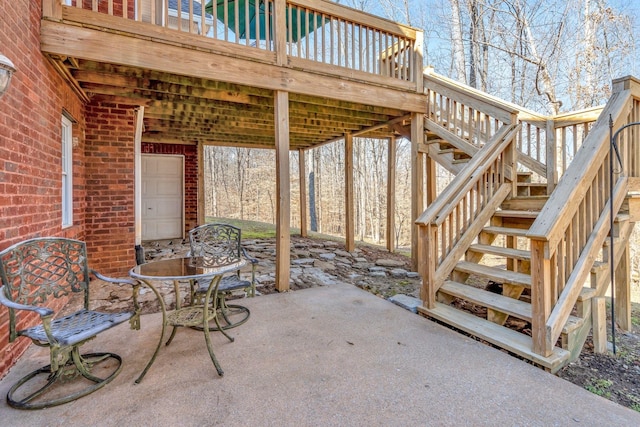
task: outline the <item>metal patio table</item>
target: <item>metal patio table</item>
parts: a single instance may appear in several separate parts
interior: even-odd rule
[[[154,292],[160,304],[162,315],[162,328],[158,344],[150,360],[141,374],[134,383],[140,383],[155,360],[159,352],[165,334],[166,326],[172,326],[173,330],[166,344],[169,345],[175,336],[178,327],[191,327],[203,330],[207,347],[212,361],[219,375],[223,376],[223,371],[214,354],[210,337],[209,321],[214,321],[219,331],[232,341],[233,337],[229,336],[220,325],[217,315],[218,289],[223,274],[236,271],[245,265],[246,261],[242,260],[229,263],[220,263],[216,260],[206,257],[186,257],[154,261],[139,265],[131,269],[129,273],[131,277],[138,280]],[[196,281],[211,280],[204,299],[195,304],[181,306],[180,281],[189,281],[192,285]],[[159,281],[169,281],[173,281],[176,303],[175,310],[167,311],[163,297],[152,282]]]

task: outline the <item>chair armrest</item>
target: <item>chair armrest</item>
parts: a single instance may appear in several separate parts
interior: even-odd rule
[[[54,311],[48,308],[36,306],[26,305],[14,302],[7,298],[5,294],[5,285],[0,288],[0,304],[4,305],[10,308],[20,310],[34,311],[38,313],[42,317],[50,316],[54,314]]]
[[[126,278],[113,278],[103,275],[92,269],[89,271],[97,278],[106,282],[113,284],[124,284],[132,286],[132,296],[133,300],[134,312],[133,316],[129,320],[131,329],[138,330],[140,329],[140,306],[138,302],[138,291],[140,284],[137,280]]]
[[[255,258],[250,256],[244,247],[241,248],[243,256],[252,264],[254,265],[258,264],[259,260]]]
[[[91,273],[97,278],[106,282],[116,284],[127,284],[133,286],[137,286],[138,284],[135,280],[127,278],[112,278],[101,274],[94,270],[90,270]]]

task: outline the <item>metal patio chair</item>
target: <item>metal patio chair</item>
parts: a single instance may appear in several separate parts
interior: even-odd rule
[[[51,363],[26,375],[11,387],[7,395],[7,401],[10,406],[21,409],[41,409],[67,403],[96,391],[114,379],[121,371],[122,358],[115,353],[80,353],[80,346],[92,339],[101,332],[129,320],[133,329],[139,329],[139,309],[137,301],[137,282],[130,279],[115,279],[104,276],[88,268],[85,242],[62,238],[36,238],[18,243],[0,252],[0,273],[2,284],[0,288],[0,303],[8,308],[10,343],[20,336],[28,337],[36,345],[49,348]],[[109,283],[132,286],[134,312],[107,313],[90,310],[89,288],[90,274]],[[56,312],[72,294],[83,294],[83,308],[62,317],[56,317]],[[23,329],[18,328],[32,323],[40,315],[40,324]]]
[[[218,290],[219,299],[216,303],[222,319],[225,323],[221,329],[229,329],[240,325],[246,322],[251,314],[248,308],[237,304],[228,304],[226,300],[234,291],[243,290],[247,296],[255,297],[255,271],[258,260],[248,255],[241,243],[241,229],[232,225],[217,223],[209,223],[197,227],[189,231],[190,251],[190,256],[200,256],[214,259],[217,265],[221,259],[227,259],[231,262],[239,260],[243,257],[252,265],[251,280],[243,280],[239,270],[234,274],[225,276],[221,279]],[[192,290],[192,301],[198,301],[207,291],[209,283],[193,283]],[[210,329],[214,330],[213,325]]]

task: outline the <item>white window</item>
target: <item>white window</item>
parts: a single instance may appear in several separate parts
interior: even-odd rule
[[[61,139],[62,137],[62,223],[62,227],[68,227],[73,225],[73,184],[72,180],[73,176],[72,163],[72,122],[66,117],[62,115]]]

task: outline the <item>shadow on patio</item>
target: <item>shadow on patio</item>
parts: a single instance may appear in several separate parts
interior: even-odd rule
[[[464,337],[354,286],[338,282],[332,285],[242,300],[253,314],[246,324],[230,331],[236,340],[231,344],[220,333],[212,333],[216,354],[225,372],[224,377],[218,377],[207,353],[202,332],[188,329],[180,330],[171,346],[162,348],[156,361],[140,385],[134,385],[134,380],[146,364],[157,342],[160,326],[160,314],[143,315],[141,331],[133,331],[123,324],[101,335],[85,347],[114,351],[124,357],[124,366],[120,375],[103,389],[69,404],[38,411],[20,411],[9,408],[4,401],[0,405],[3,425],[222,425],[226,426],[271,425],[571,425],[640,425],[640,414],[594,395],[554,376],[471,339]],[[47,363],[48,351],[32,346],[21,360],[0,383],[0,392],[4,396],[12,383],[32,369]]]

